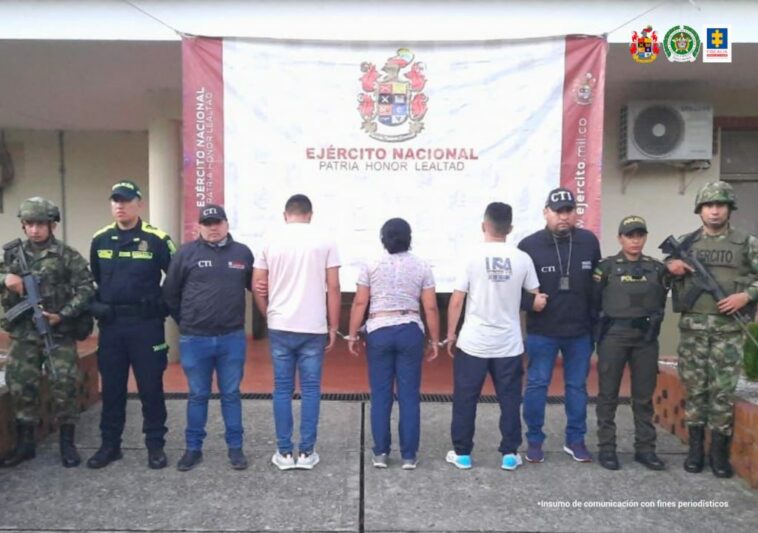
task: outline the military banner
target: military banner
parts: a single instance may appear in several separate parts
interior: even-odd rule
[[[481,216],[489,201],[507,201],[514,209],[513,243],[545,225],[542,213],[547,191],[562,184],[576,192],[581,225],[597,232],[600,224],[600,174],[606,41],[596,37],[565,37],[548,39],[467,43],[400,43],[306,42],[192,38],[184,41],[184,122],[185,238],[190,238],[198,206],[224,200],[234,236],[256,249],[264,234],[282,221],[283,204],[291,194],[306,193],[314,203],[314,222],[336,238],[343,262],[342,287],[352,289],[360,262],[381,252],[378,230],[386,219],[400,215],[413,227],[413,250],[433,264],[438,290],[450,291],[457,262],[468,247],[481,240]]]

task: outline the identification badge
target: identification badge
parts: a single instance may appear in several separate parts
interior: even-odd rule
[[[570,290],[569,277],[567,276],[562,276],[560,277],[559,286],[559,291],[568,291]]]

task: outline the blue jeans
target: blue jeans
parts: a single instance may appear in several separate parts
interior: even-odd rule
[[[373,453],[377,455],[390,453],[391,443],[390,420],[393,402],[393,389],[396,381],[399,407],[399,440],[402,459],[415,459],[418,450],[420,437],[420,394],[421,372],[424,350],[424,334],[416,323],[409,323],[400,325],[385,327],[371,332],[367,338],[367,354],[369,378],[371,389],[371,424],[374,443]]]
[[[526,438],[529,443],[542,443],[545,439],[545,434],[542,430],[544,423],[548,387],[550,383],[558,351],[562,353],[565,385],[565,409],[567,420],[565,438],[567,445],[583,441],[586,433],[586,421],[587,399],[586,381],[589,371],[592,352],[592,342],[589,334],[572,337],[554,337],[528,334],[526,341],[526,349],[528,356],[527,385],[524,396],[523,407],[524,420],[527,426]]]
[[[317,437],[317,429],[319,417],[321,380],[324,351],[327,340],[327,334],[301,333],[277,330],[268,330],[274,375],[273,408],[278,451],[282,454],[293,453],[292,435],[293,431],[292,398],[294,391],[296,369],[299,375],[301,399],[300,440],[299,449],[300,453],[311,453],[314,449]]]
[[[229,334],[218,336],[180,336],[181,363],[189,384],[189,395],[187,405],[187,427],[185,433],[187,450],[200,451],[206,434],[205,427],[207,421],[208,403],[211,392],[213,372],[216,371],[218,388],[220,392],[222,414],[225,425],[225,439],[229,448],[241,448],[243,436],[240,389],[240,383],[243,376],[246,351],[246,339],[244,330],[239,330]]]

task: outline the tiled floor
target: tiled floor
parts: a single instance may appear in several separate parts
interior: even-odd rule
[[[322,393],[345,393],[368,392],[368,384],[365,358],[352,356],[348,351],[345,343],[339,340],[336,348],[325,356]],[[257,340],[248,342],[248,353],[243,382],[241,388],[243,393],[269,393],[272,389],[272,369],[267,340]],[[422,392],[433,394],[448,394],[452,392],[452,359],[443,351],[435,361],[425,362],[422,375]],[[179,363],[170,363],[164,377],[165,392],[187,392],[187,382]],[[564,387],[561,362],[559,357],[549,391],[550,396],[563,396]],[[590,396],[595,396],[597,392],[597,377],[595,367],[595,356],[588,380],[588,391]],[[622,383],[621,396],[629,396],[628,371]],[[484,394],[495,394],[491,383],[488,379],[485,385]],[[133,378],[130,382],[130,391],[137,392]]]

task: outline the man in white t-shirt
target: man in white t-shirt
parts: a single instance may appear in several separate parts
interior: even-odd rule
[[[522,289],[535,294],[534,310],[541,311],[546,302],[546,296],[538,291],[539,285],[533,262],[528,255],[505,241],[512,228],[512,208],[508,204],[493,202],[487,206],[482,224],[484,239],[460,270],[448,308],[448,352],[454,359],[454,388],[451,433],[454,449],[448,452],[446,460],[461,469],[469,469],[472,465],[471,459],[477,404],[487,373],[492,377],[501,411],[499,424],[502,438],[499,448],[502,458],[501,467],[506,470],[514,470],[523,463],[517,451],[521,443],[520,407],[521,403],[523,370],[522,356],[524,351],[519,314]],[[460,336],[456,337],[455,331],[466,299],[466,313]]]
[[[312,469],[320,460],[315,448],[319,415],[321,378],[324,353],[333,347],[339,322],[340,309],[339,258],[335,243],[327,239],[311,226],[312,204],[306,195],[296,194],[287,201],[284,214],[285,226],[266,240],[254,268],[253,279],[255,287],[254,299],[260,310],[267,318],[274,377],[273,406],[277,445],[272,461],[281,471],[295,468]],[[299,375],[301,398],[300,440],[298,459],[294,459],[292,437],[293,427],[292,400],[296,370]]]

